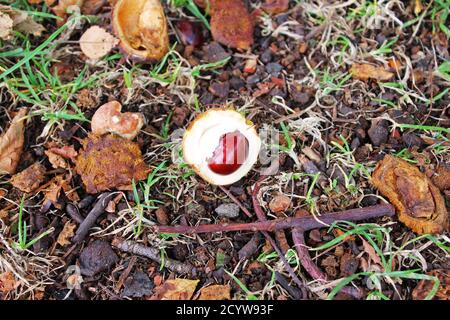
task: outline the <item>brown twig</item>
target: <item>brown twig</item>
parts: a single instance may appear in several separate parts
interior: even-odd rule
[[[94,225],[96,221],[99,217],[104,211],[108,203],[111,199],[114,193],[102,193],[98,198],[97,202],[89,213],[79,226],[74,237],[73,236],[72,242],[77,243],[81,243],[88,234],[90,228]]]
[[[275,240],[271,237],[267,231],[261,231],[274,250],[275,250],[282,261],[285,267],[289,274],[302,292],[304,298],[306,298],[306,288],[304,284],[298,277],[295,272],[289,264],[285,257],[284,253],[282,251],[278,246]],[[252,194],[252,201],[255,213],[258,218],[258,220],[262,222],[266,222],[267,220],[266,216],[257,198],[261,185],[262,181],[267,177],[262,175],[255,184]]]
[[[233,195],[229,190],[222,186],[219,186],[219,187],[229,198],[233,200],[248,217],[252,217],[252,215],[248,209]]]
[[[159,233],[170,233],[193,234],[219,232],[246,231],[266,231],[271,232],[275,230],[297,228],[301,231],[306,231],[326,227],[335,222],[340,220],[351,221],[358,221],[387,216],[394,216],[395,210],[393,206],[389,204],[381,204],[362,208],[358,208],[346,210],[339,212],[325,214],[317,218],[311,216],[296,218],[285,218],[247,223],[234,223],[212,224],[208,224],[193,226],[184,226],[180,225],[174,226],[154,226],[155,230]]]
[[[147,247],[136,242],[128,240],[124,240],[119,238],[115,238],[112,242],[112,245],[121,251],[138,255],[146,257],[160,264],[163,262],[163,260],[158,249]],[[164,259],[164,267],[171,270],[181,274],[189,274],[193,268],[190,264],[184,263],[165,257]]]
[[[298,257],[301,264],[307,272],[314,280],[325,281],[327,280],[327,275],[323,272],[320,269],[313,261],[309,253],[305,240],[304,231],[302,231],[298,228],[292,228],[292,237],[296,251],[297,251]],[[341,292],[345,293],[357,299],[361,299],[363,294],[362,290],[348,286],[347,286],[343,288],[342,287]],[[300,217],[309,216],[309,213],[305,210],[298,210],[296,216],[296,217]]]

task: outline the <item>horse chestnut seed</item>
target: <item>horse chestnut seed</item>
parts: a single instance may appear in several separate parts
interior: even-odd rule
[[[207,161],[209,167],[213,172],[224,175],[230,174],[236,171],[245,161],[248,155],[249,143],[246,137],[238,131],[227,133],[221,136],[219,143],[213,154]]]

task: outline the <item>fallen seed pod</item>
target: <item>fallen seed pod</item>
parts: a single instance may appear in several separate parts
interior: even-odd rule
[[[97,135],[102,135],[106,133],[113,133],[130,140],[135,138],[144,124],[144,116],[140,113],[130,113],[132,112],[121,113],[122,105],[116,101],[111,101],[99,107],[92,118],[91,125],[92,134],[93,133]]]
[[[216,185],[229,185],[239,180],[248,173],[257,160],[261,144],[260,139],[252,123],[247,120],[239,113],[233,110],[227,109],[211,109],[199,115],[190,125],[183,136],[183,155],[186,162],[204,179],[210,183]]]
[[[159,0],[118,0],[115,5],[113,10],[112,25],[117,36],[120,40],[120,48],[133,59],[143,61],[158,61],[168,52],[169,48],[168,28],[165,14],[162,6]]]
[[[426,175],[420,172],[418,168],[399,158],[388,155],[377,164],[372,176],[372,182],[377,189],[385,196],[389,199],[396,209],[400,221],[415,232],[420,234],[429,233],[441,233],[448,228],[448,212],[445,206],[444,199],[439,190]]]

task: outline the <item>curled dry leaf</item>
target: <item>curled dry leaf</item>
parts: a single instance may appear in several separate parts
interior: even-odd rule
[[[64,175],[58,175],[53,178],[50,182],[49,186],[44,191],[44,200],[43,202],[44,206],[48,204],[49,201],[52,204],[57,208],[61,208],[61,206],[58,202],[59,197],[64,184],[67,184],[66,180],[64,179]]]
[[[64,24],[68,16],[68,10],[73,6],[81,7],[83,3],[83,0],[58,0],[58,5],[54,6],[51,8],[55,15],[63,19],[61,20],[57,20],[57,24],[60,25]]]
[[[34,21],[32,17],[28,15],[25,11],[18,10],[5,5],[0,5],[0,39],[7,40],[11,39],[13,30],[33,35],[34,36],[40,36],[45,29],[42,25]]]
[[[375,66],[368,64],[353,64],[350,70],[351,75],[356,79],[366,81],[369,79],[373,79],[379,81],[386,81],[391,79],[394,75],[393,73],[386,70],[380,66]]]
[[[113,133],[130,140],[135,138],[144,124],[144,116],[140,113],[130,113],[132,112],[121,113],[122,105],[116,101],[111,101],[98,108],[93,117],[91,123],[91,129],[94,134],[98,135],[102,135],[106,133]]]
[[[45,173],[46,171],[44,166],[41,163],[37,162],[21,172],[12,176],[10,182],[13,186],[22,191],[29,193],[37,189],[43,181],[45,177]]]
[[[98,13],[101,9],[107,2],[107,0],[84,0],[82,5],[81,8],[81,13],[85,15],[94,15]]]
[[[10,126],[6,132],[0,137],[0,174],[14,174],[22,153],[24,141],[25,117],[27,113],[27,109],[20,109],[12,121]]]
[[[109,53],[120,41],[104,29],[98,26],[92,26],[84,32],[79,41],[80,47],[82,51],[87,57],[89,60],[96,61]]]
[[[94,135],[82,140],[83,148],[76,160],[76,172],[80,175],[88,193],[95,193],[116,188],[121,189],[125,188],[129,189],[133,179],[136,182],[145,179],[149,173],[149,169],[144,162],[139,147],[136,143],[130,141],[113,135],[96,136]]]
[[[263,10],[271,14],[277,14],[285,12],[289,7],[289,0],[266,0],[262,7]]]
[[[74,231],[76,227],[76,224],[69,221],[67,221],[64,226],[63,229],[58,236],[57,241],[58,244],[62,246],[65,246],[71,243],[70,240],[74,235]]]
[[[202,288],[200,291],[200,295],[198,299],[199,300],[231,300],[230,290],[231,290],[230,286],[228,285],[210,285],[210,286]]]
[[[450,270],[437,269],[426,273],[428,275],[437,277],[440,283],[437,291],[432,300],[450,300]],[[419,281],[418,285],[416,286],[412,292],[412,298],[415,300],[424,300],[427,296],[432,290],[434,285],[434,281],[424,279]]]
[[[58,147],[52,147],[47,150],[62,157],[66,159],[76,160],[74,159],[77,157],[78,153],[74,148],[73,146],[64,146],[60,148]]]
[[[393,156],[387,155],[383,160],[378,163],[372,176],[372,181],[375,187],[385,196],[386,196],[395,207],[400,221],[415,232],[420,234],[427,233],[441,233],[448,228],[448,212],[445,206],[444,199],[439,190],[425,174],[424,174],[416,167],[403,160]]]
[[[152,299],[161,300],[189,300],[191,299],[196,288],[200,280],[194,280],[184,279],[176,278],[178,279],[169,280],[165,281],[160,287],[155,288],[155,294]]]
[[[248,49],[253,43],[253,30],[254,28],[251,16],[242,0],[210,0],[211,28],[212,37],[216,41],[229,47],[240,49]]]
[[[120,40],[120,46],[132,59],[156,61],[161,59],[169,51],[169,46],[168,27],[165,14],[162,6],[160,0],[118,0],[114,6],[112,22],[113,28],[117,36]]]
[[[0,273],[0,292],[3,293],[8,293],[14,290],[19,285],[19,281],[16,281],[16,280],[12,272],[7,271],[7,272]]]
[[[68,164],[63,157],[49,150],[46,150],[45,153],[47,156],[49,161],[52,165],[52,167],[56,169],[59,168],[64,168],[64,169],[68,168]]]

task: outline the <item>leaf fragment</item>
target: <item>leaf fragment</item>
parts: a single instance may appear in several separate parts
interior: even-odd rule
[[[177,279],[168,280],[164,282],[160,287],[155,288],[155,295],[151,298],[158,300],[189,300],[191,299],[196,288],[200,280],[195,280],[176,278]]]
[[[19,111],[13,119],[10,126],[6,132],[0,137],[0,174],[14,174],[16,170],[18,164],[23,150],[24,139],[25,121],[25,117],[27,113],[27,109],[24,108],[19,110]]]
[[[250,48],[254,41],[253,36],[254,25],[251,16],[242,0],[210,0],[211,28],[212,37],[216,41],[229,47],[246,50]]]
[[[228,285],[210,285],[210,286],[202,288],[200,291],[200,295],[198,299],[199,300],[231,300],[231,293],[230,295],[231,287]]]
[[[71,243],[70,240],[74,235],[74,231],[76,227],[76,224],[69,221],[67,221],[64,226],[63,229],[58,236],[57,241],[58,244],[64,247],[65,246]]]
[[[365,81],[372,79],[379,81],[386,81],[391,79],[394,75],[393,73],[386,70],[381,66],[374,66],[370,64],[353,64],[350,70],[351,75],[356,79],[360,80]]]
[[[46,171],[44,166],[41,163],[37,162],[20,172],[11,177],[10,183],[15,187],[21,191],[29,193],[35,190],[40,186],[43,181],[45,177],[45,173]]]
[[[98,26],[92,26],[84,32],[79,41],[80,47],[82,51],[87,57],[90,61],[96,61],[100,59],[109,53],[120,41],[104,29]]]

